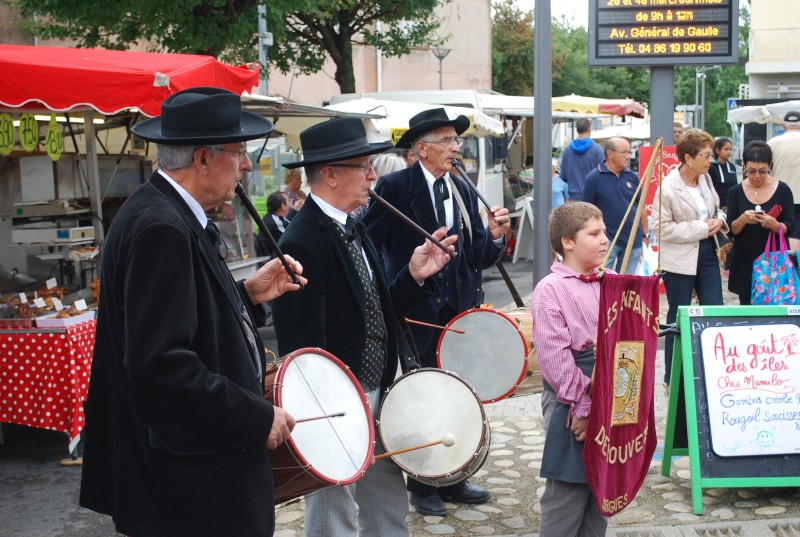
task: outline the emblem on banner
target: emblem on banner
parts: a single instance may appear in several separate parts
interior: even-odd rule
[[[642,376],[644,365],[644,341],[621,341],[616,343],[614,351],[614,394],[612,406],[612,427],[638,423]]]

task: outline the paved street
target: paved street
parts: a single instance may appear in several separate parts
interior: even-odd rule
[[[538,533],[538,497],[544,486],[538,474],[544,440],[539,395],[527,395],[507,399],[485,407],[492,431],[492,443],[487,461],[472,480],[493,491],[493,498],[487,505],[478,506],[447,504],[447,517],[424,517],[412,511],[409,516],[412,535],[416,537],[435,535],[488,535],[512,537],[528,537]],[[670,477],[660,476],[661,460],[658,452],[640,494],[632,504],[610,521],[609,536],[800,536],[800,496],[795,488],[707,489],[703,491],[704,515],[696,516],[691,511],[690,477],[688,459],[675,459]],[[108,519],[77,507],[80,468],[59,466],[59,460],[66,456],[66,438],[58,433],[4,425],[5,442],[0,451],[0,537],[95,537],[116,535]],[[277,508],[277,537],[302,537],[303,502]],[[511,296],[494,268],[486,277],[486,302],[498,307],[511,304]],[[530,263],[509,264],[507,268],[525,300],[529,301],[532,280]],[[659,441],[663,441],[667,402],[665,391],[659,384],[655,390]],[[663,351],[658,351],[656,379],[663,374]],[[662,320],[665,316],[666,302],[662,296]]]

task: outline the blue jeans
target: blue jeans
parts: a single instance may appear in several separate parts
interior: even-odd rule
[[[669,307],[667,315],[667,325],[676,322],[678,306],[690,306],[692,299],[692,292],[696,291],[700,305],[723,305],[721,277],[718,258],[717,258],[713,239],[700,240],[696,275],[687,275],[665,272],[663,276]],[[665,347],[665,373],[664,382],[669,384],[671,375],[674,335],[666,336]]]
[[[605,268],[613,270],[619,273],[624,258],[625,250],[627,245],[616,244],[612,249],[609,257],[605,265]],[[643,249],[641,245],[640,246],[632,248],[627,268],[625,274],[630,275],[635,275]]]

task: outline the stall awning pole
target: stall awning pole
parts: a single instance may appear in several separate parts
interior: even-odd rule
[[[89,193],[95,238],[95,242],[99,247],[104,241],[104,234],[100,183],[99,176],[99,170],[97,154],[97,143],[95,137],[94,112],[90,110],[83,113],[84,121],[84,134],[86,146],[87,170],[90,190]]]

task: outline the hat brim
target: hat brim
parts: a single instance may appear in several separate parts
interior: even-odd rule
[[[288,169],[292,169],[312,165],[323,164],[341,161],[359,157],[382,153],[394,147],[391,142],[383,142],[379,143],[372,143],[358,149],[335,154],[329,154],[324,157],[315,159],[309,159],[295,162],[283,163],[282,166]]]
[[[451,126],[455,128],[457,134],[459,135],[466,131],[470,125],[470,121],[465,115],[460,115],[452,120],[444,120],[440,119],[424,121],[416,125],[405,132],[395,145],[395,147],[403,149],[410,148],[414,140],[427,133],[440,128]]]
[[[274,128],[272,121],[250,112],[243,111],[240,122],[241,128],[240,132],[229,135],[216,135],[199,133],[190,137],[165,137],[162,133],[160,116],[137,123],[131,128],[131,132],[144,140],[160,144],[171,145],[220,144],[240,142],[261,138],[272,132]]]

